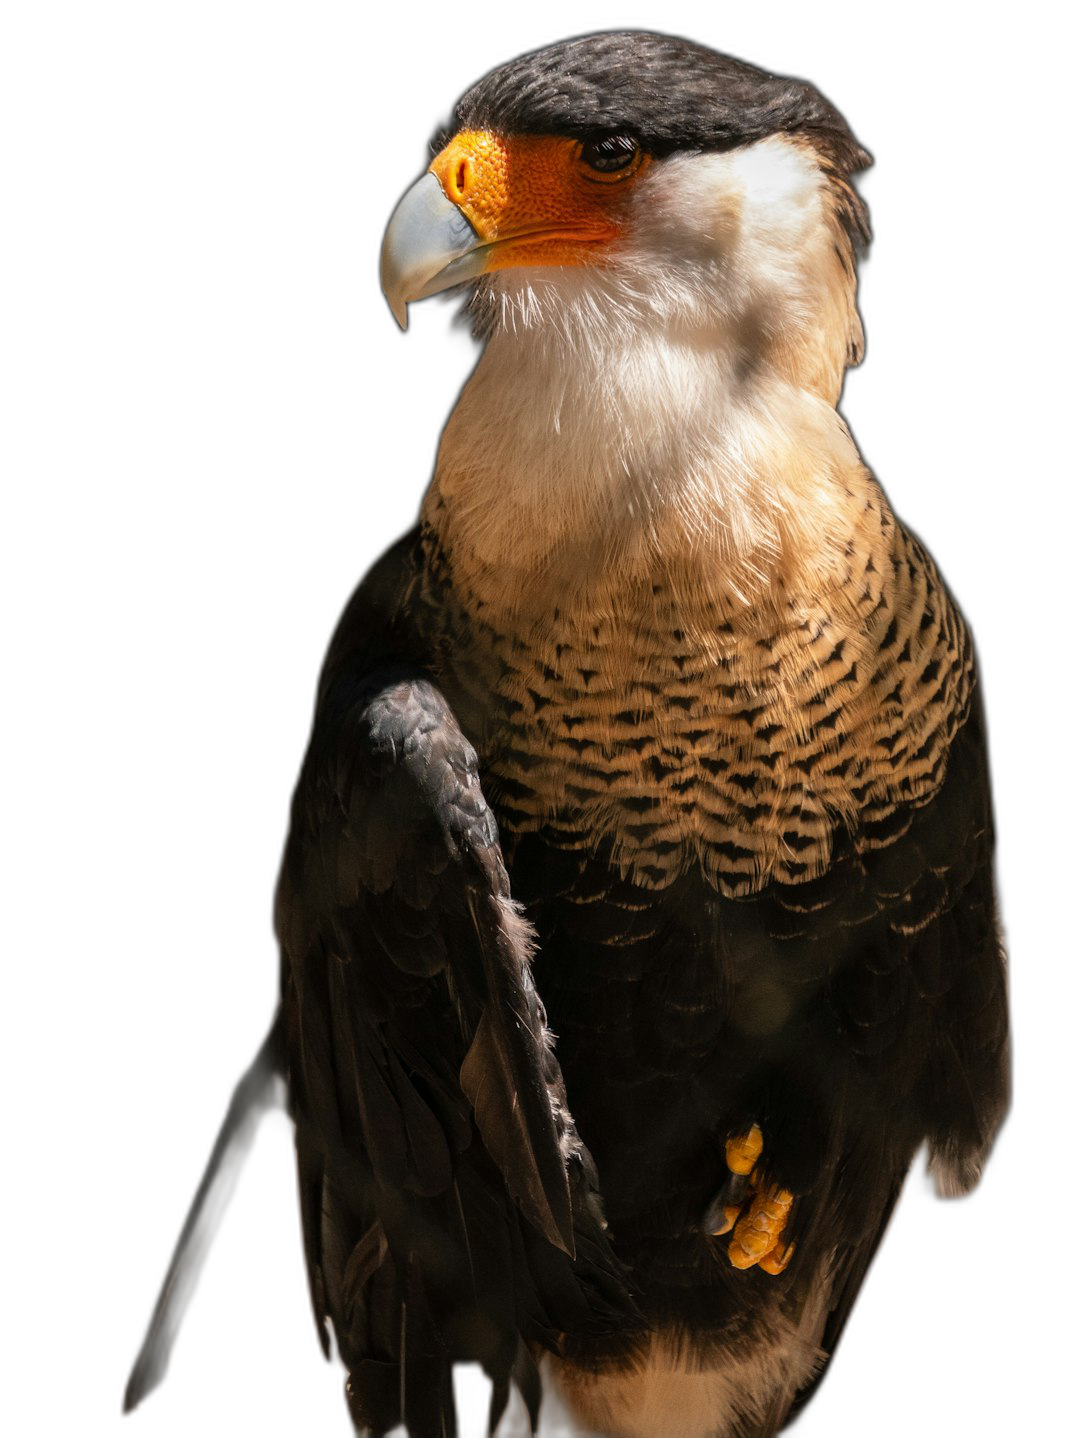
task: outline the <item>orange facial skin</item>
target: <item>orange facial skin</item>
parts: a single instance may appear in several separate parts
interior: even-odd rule
[[[547,136],[501,136],[489,131],[465,130],[457,134],[429,166],[449,199],[462,210],[485,245],[490,245],[485,271],[524,265],[577,265],[601,260],[604,247],[617,236],[629,191],[648,167],[650,157],[639,150],[626,167],[612,174],[591,169],[583,158],[579,141]]]

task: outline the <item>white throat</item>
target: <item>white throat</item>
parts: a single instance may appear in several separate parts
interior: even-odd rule
[[[834,406],[855,323],[852,275],[838,260],[822,174],[802,147],[770,141],[733,154],[689,157],[653,167],[664,179],[642,198],[632,237],[610,266],[507,271],[486,281],[478,297],[488,335],[486,347],[446,427],[424,516],[440,530],[455,564],[505,590],[504,604],[546,580],[558,587],[618,586],[655,570],[707,570],[708,582],[751,604],[795,562],[821,574],[835,562],[868,476]]]

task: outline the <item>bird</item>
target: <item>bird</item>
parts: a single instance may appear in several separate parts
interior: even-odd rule
[[[381,259],[382,289],[403,329],[409,304],[444,291],[461,296],[481,353],[445,428],[418,524],[378,561],[347,604],[323,665],[276,894],[281,1000],[267,1040],[236,1091],[125,1395],[131,1408],[158,1382],[211,1229],[260,1110],[283,1093],[295,1126],[302,1233],[317,1334],[344,1360],[348,1409],[358,1433],[440,1438],[455,1432],[453,1366],[479,1362],[492,1381],[491,1433],[516,1389],[534,1430],[549,1394],[584,1432],[631,1438],[769,1438],[798,1414],[820,1385],[916,1153],[926,1144],[939,1191],[952,1197],[975,1186],[1009,1104],[1006,957],[996,901],[986,725],[968,624],[921,541],[896,518],[837,409],[846,370],[863,356],[855,270],[871,231],[854,176],[871,162],[839,111],[813,87],[667,34],[607,31],[560,42],[502,64],[466,92],[389,221]]]

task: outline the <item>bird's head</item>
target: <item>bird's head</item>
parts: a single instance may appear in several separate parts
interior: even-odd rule
[[[382,282],[393,312],[404,327],[408,302],[469,282],[472,312],[478,332],[556,333],[576,345],[599,344],[642,325],[698,343],[705,334],[730,352],[734,376],[763,362],[836,402],[844,368],[861,355],[861,330],[854,303],[854,255],[868,235],[866,210],[849,177],[869,161],[840,114],[809,83],[775,76],[682,39],[638,32],[598,34],[560,43],[497,68],[465,94],[426,174],[404,195],[389,224],[382,254]]]

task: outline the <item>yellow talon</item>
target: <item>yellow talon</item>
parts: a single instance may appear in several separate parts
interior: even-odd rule
[[[794,1241],[786,1246],[781,1242],[777,1242],[777,1246],[759,1260],[758,1267],[772,1276],[777,1276],[785,1271],[791,1260],[795,1247]]]
[[[763,1137],[758,1125],[754,1124],[745,1136],[728,1140],[726,1144],[726,1160],[729,1170],[738,1175],[747,1175],[752,1171],[763,1149]]]
[[[786,1224],[794,1196],[790,1191],[772,1187],[767,1192],[756,1194],[745,1215],[737,1222],[728,1252],[730,1261],[735,1268],[746,1269],[756,1264],[775,1248]]]
[[[782,1273],[791,1261],[795,1244],[781,1241],[794,1199],[793,1192],[774,1186],[765,1187],[761,1172],[757,1167],[764,1146],[761,1128],[754,1123],[746,1134],[727,1140],[725,1149],[726,1163],[733,1177],[726,1185],[726,1193],[718,1198],[712,1210],[707,1231],[716,1239],[732,1233],[727,1251],[730,1263],[741,1271],[757,1265],[773,1277]],[[725,1204],[724,1197],[732,1198],[737,1194],[741,1202]]]

